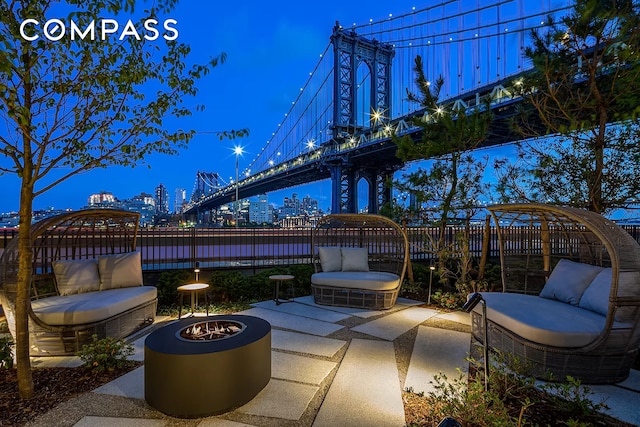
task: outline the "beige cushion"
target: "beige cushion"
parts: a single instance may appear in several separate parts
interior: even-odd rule
[[[400,284],[400,279],[398,275],[387,272],[380,272],[369,271],[365,272],[322,272],[313,274],[311,278],[312,284],[345,288],[375,290],[392,290],[397,288]]]
[[[34,312],[41,320],[50,325],[79,325],[102,321],[128,310],[152,301],[158,297],[156,287],[148,286],[133,287],[77,294],[65,296],[56,296],[33,301],[32,306]]]
[[[341,271],[342,267],[342,256],[340,247],[319,247],[318,250],[322,271],[326,272],[337,271]]]
[[[342,271],[347,272],[364,272],[369,271],[368,256],[368,250],[365,248],[351,248],[341,247],[342,261]]]
[[[93,259],[88,259],[84,260],[59,260],[53,262],[53,269],[60,295],[69,295],[87,292],[98,291],[100,287],[100,279],[97,260]]]
[[[141,263],[141,253],[138,251],[128,253],[104,256],[98,257],[98,266],[101,282],[100,290],[114,289],[118,288],[136,286],[141,286],[143,283]]]
[[[511,293],[501,293],[485,292],[481,294],[486,302],[488,319],[530,341],[545,345],[564,347],[581,347],[587,345],[595,340],[604,328],[606,318],[598,313],[555,300],[542,298],[537,296]],[[473,310],[481,314],[481,304],[478,304]],[[615,321],[614,327],[626,326]]]
[[[603,268],[587,264],[561,259],[555,267],[540,294],[541,297],[546,298],[553,299],[573,305],[578,305],[584,291]]]

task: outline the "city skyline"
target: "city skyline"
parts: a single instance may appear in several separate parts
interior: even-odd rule
[[[246,2],[242,4],[180,3],[170,17],[178,20],[179,41],[191,45],[192,51],[191,62],[202,63],[224,52],[228,55],[226,63],[214,68],[210,74],[198,84],[200,91],[197,98],[185,100],[187,105],[205,105],[204,113],[195,111],[192,117],[182,119],[178,126],[195,129],[197,133],[189,147],[175,156],[151,155],[145,164],[134,168],[113,167],[99,169],[76,176],[35,199],[33,208],[42,209],[51,206],[61,209],[78,209],[84,205],[87,195],[96,191],[96,187],[130,198],[142,192],[152,192],[158,183],[164,182],[171,193],[176,188],[185,188],[189,198],[197,170],[217,172],[228,181],[233,175],[234,145],[242,145],[245,153],[239,160],[241,169],[247,166],[279,123],[327,44],[336,21],[361,24],[373,20],[383,19],[391,14],[407,13],[416,5],[414,1],[398,1],[391,5],[381,0],[365,2],[328,1],[322,8],[291,1],[280,1],[277,7],[260,2]],[[0,211],[16,211],[19,206],[19,179],[14,175],[2,175],[0,179]],[[331,187],[327,181],[291,188],[268,194],[276,200],[294,191],[303,194],[310,193],[325,208],[330,205]],[[250,137],[232,141],[219,141],[214,132],[249,127]],[[203,16],[210,17],[208,22],[201,21]]]

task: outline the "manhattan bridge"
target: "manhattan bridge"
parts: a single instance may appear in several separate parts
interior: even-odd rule
[[[276,190],[325,179],[331,179],[331,212],[356,212],[358,182],[363,179],[368,183],[368,209],[372,214],[391,199],[391,190],[385,183],[403,164],[395,155],[396,147],[391,134],[404,135],[418,132],[409,119],[417,116],[427,118],[430,113],[407,99],[406,92],[419,93],[415,83],[414,62],[417,55],[423,56],[426,78],[433,79],[443,75],[445,82],[440,93],[443,103],[452,107],[463,106],[467,111],[479,107],[489,100],[495,119],[484,146],[508,143],[519,138],[510,131],[506,118],[514,114],[519,99],[512,95],[519,76],[531,66],[524,55],[532,30],[544,31],[550,16],[558,18],[570,12],[573,2],[564,0],[443,0],[435,4],[361,25],[336,23],[327,46],[283,120],[237,182],[225,183],[214,174],[199,173],[196,182],[197,191],[185,211],[186,215],[199,215],[227,203]]]

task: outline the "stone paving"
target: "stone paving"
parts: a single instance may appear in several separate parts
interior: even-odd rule
[[[144,366],[69,402],[37,419],[32,426],[132,426],[188,426],[211,427],[265,426],[401,426],[405,424],[401,390],[410,387],[417,392],[430,392],[434,375],[443,373],[449,378],[465,375],[468,367],[465,358],[469,349],[469,315],[461,312],[443,314],[420,306],[420,302],[402,299],[390,310],[384,312],[349,308],[320,306],[309,296],[296,298],[294,302],[277,305],[271,301],[258,303],[241,313],[260,317],[272,323],[272,380],[255,398],[243,406],[220,416],[186,420],[169,417],[149,407],[144,400]],[[629,379],[615,386],[591,386],[597,397],[607,398],[610,415],[640,426],[640,413],[636,410],[640,400],[640,373],[634,370]],[[400,373],[393,341],[408,339],[413,342],[406,375]],[[34,361],[34,366],[76,366],[80,364],[78,358],[40,358]],[[144,361],[144,335],[134,342],[136,360]],[[432,327],[433,321],[455,322],[461,332]],[[171,319],[157,319],[165,323]]]

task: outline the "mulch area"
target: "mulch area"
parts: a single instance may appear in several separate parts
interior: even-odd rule
[[[39,415],[44,414],[59,404],[81,394],[92,390],[115,379],[142,364],[135,362],[129,367],[112,371],[96,372],[86,368],[33,368],[33,378],[35,394],[33,398],[26,400],[21,399],[18,394],[17,375],[17,369],[0,370],[0,426],[22,426]]]

